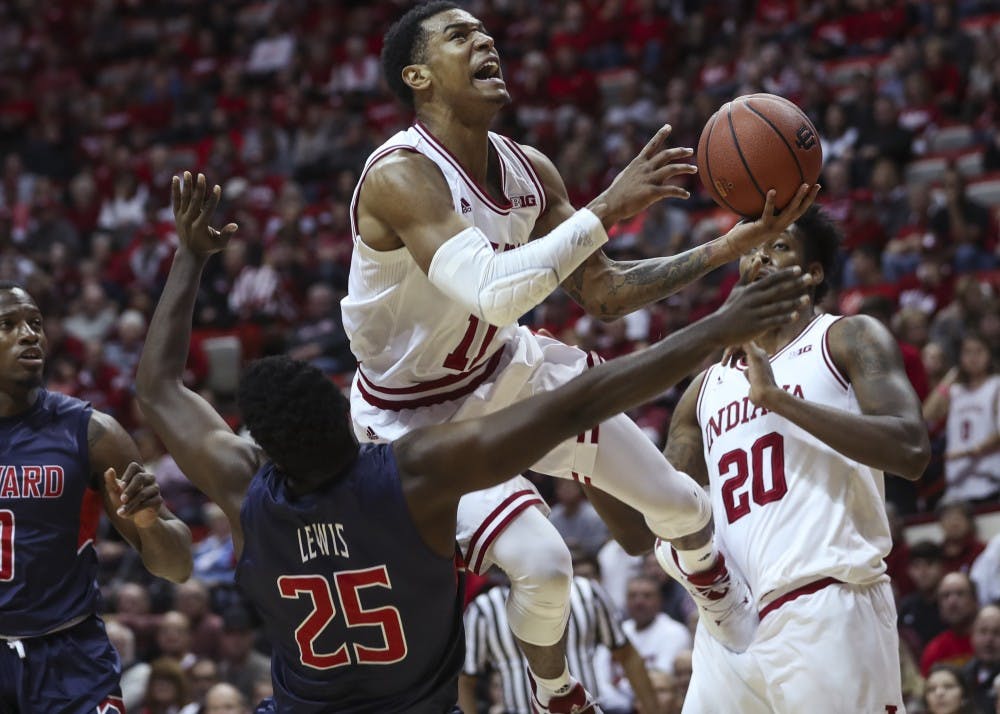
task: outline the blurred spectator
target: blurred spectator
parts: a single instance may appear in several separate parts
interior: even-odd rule
[[[945,625],[941,618],[937,597],[939,586],[944,575],[943,562],[943,554],[939,545],[931,541],[924,540],[913,544],[909,552],[908,574],[915,586],[913,592],[901,599],[898,610],[899,622],[903,638],[917,654],[921,653],[928,642],[945,630]]]
[[[151,667],[147,662],[138,660],[136,656],[135,637],[131,629],[115,619],[108,619],[105,624],[109,639],[119,654],[121,661],[121,675],[120,684],[122,692],[122,696],[126,710],[137,711],[145,696]]]
[[[589,557],[594,557],[609,538],[608,529],[584,495],[579,483],[564,479],[556,479],[554,484],[556,501],[551,510],[550,521],[566,542],[569,548]]]
[[[222,509],[212,502],[208,502],[203,507],[203,519],[209,530],[209,535],[195,545],[193,552],[193,576],[210,586],[219,583],[233,582],[236,562],[228,519]]]
[[[945,348],[950,364],[956,364],[959,360],[961,342],[966,333],[974,330],[983,316],[996,308],[991,303],[990,289],[981,283],[973,275],[963,275],[956,280],[954,300],[937,313],[931,324],[930,339]]]
[[[968,503],[956,501],[938,506],[938,521],[944,536],[942,546],[945,573],[956,572],[968,573],[972,563],[985,548],[985,544],[978,539],[976,522]]]
[[[989,210],[967,196],[964,179],[956,166],[952,165],[944,172],[943,183],[945,203],[931,213],[930,227],[938,241],[948,246],[953,255],[955,269],[960,272],[988,270],[996,266],[996,260],[991,251],[997,241]]]
[[[926,678],[934,664],[943,663],[961,666],[970,660],[973,653],[971,639],[971,627],[978,610],[978,605],[974,585],[966,573],[952,572],[944,576],[938,588],[938,601],[941,618],[947,629],[930,641],[924,649],[920,662],[921,672]]]
[[[910,547],[906,540],[904,533],[904,523],[899,509],[895,503],[887,500],[885,507],[887,518],[889,523],[892,546],[888,555],[884,558],[886,565],[886,572],[889,576],[897,601],[906,596],[916,588],[909,575],[907,566],[910,561]]]
[[[952,665],[946,664],[937,664],[927,677],[924,699],[927,714],[979,714],[970,701],[970,687],[963,677],[960,669]]]
[[[983,712],[988,712],[993,705],[992,694],[994,680],[1000,675],[1000,607],[993,605],[987,605],[980,610],[972,626],[972,639],[973,659],[964,666],[963,673],[972,690],[971,695],[972,702]]]
[[[173,658],[165,657],[152,661],[146,692],[139,714],[178,714],[180,710],[188,701],[188,684],[186,676],[178,663]]]
[[[120,584],[114,593],[114,618],[131,629],[134,634],[137,659],[148,661],[153,651],[159,622],[161,616],[152,612],[152,604],[149,590],[140,583],[128,582]]]
[[[641,575],[632,578],[628,583],[627,598],[627,614],[629,618],[624,624],[623,628],[649,668],[673,672],[674,658],[683,650],[692,648],[692,636],[685,626],[663,613],[658,581]]]
[[[615,606],[615,611],[621,613],[626,611],[626,599],[627,585],[631,578],[639,573],[642,566],[643,556],[630,556],[616,540],[610,538],[598,552],[597,559],[601,575],[601,582]]]
[[[925,401],[923,409],[925,419],[934,422],[946,417],[946,439],[945,468],[947,485],[944,497],[945,501],[989,502],[1000,492],[1000,375],[995,374],[994,362],[988,346],[980,336],[970,333],[962,339],[958,368],[950,371]],[[968,567],[972,560],[963,564]]]
[[[187,671],[198,658],[191,650],[191,625],[188,617],[178,611],[168,611],[161,616],[156,635],[156,643],[159,656],[171,659],[178,663],[183,671]]]
[[[76,307],[63,322],[63,326],[67,333],[84,343],[103,340],[109,335],[117,320],[117,311],[114,305],[110,302],[104,289],[101,285],[95,282],[90,282],[82,286],[79,303]]]
[[[207,586],[197,578],[192,578],[174,588],[174,609],[186,616],[190,625],[190,651],[199,658],[218,659],[219,641],[222,630],[222,617],[210,611],[210,598]]]
[[[291,330],[286,343],[286,351],[292,358],[307,361],[328,374],[340,374],[352,371],[356,366],[343,325],[335,292],[325,283],[316,283],[309,287],[301,320]]]
[[[1000,604],[1000,532],[989,540],[985,548],[974,561],[969,572],[971,578],[976,584],[981,604]]]
[[[197,660],[189,669],[187,673],[190,686],[190,696],[191,702],[181,709],[180,714],[206,714],[206,695],[219,681],[218,665],[214,659],[203,658]]]
[[[248,701],[253,697],[255,684],[259,679],[270,676],[270,658],[253,648],[256,637],[255,624],[249,612],[242,606],[232,606],[223,613],[223,628],[220,640],[220,676],[222,680],[235,686]]]
[[[131,379],[134,375],[141,353],[147,326],[145,316],[136,309],[125,310],[118,318],[115,333],[115,337],[106,344],[104,354],[105,360],[114,367],[121,374]]]
[[[251,710],[246,697],[235,687],[227,683],[220,683],[213,686],[207,693],[204,699],[205,703],[200,714],[250,714]]]

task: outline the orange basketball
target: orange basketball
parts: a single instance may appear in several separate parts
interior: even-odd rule
[[[763,211],[767,190],[776,189],[776,209],[780,210],[788,204],[802,183],[813,184],[818,180],[822,165],[822,152],[817,131],[808,117],[797,105],[780,96],[764,93],[741,96],[724,105],[706,122],[696,151],[701,181],[716,203],[743,216],[757,218]]]

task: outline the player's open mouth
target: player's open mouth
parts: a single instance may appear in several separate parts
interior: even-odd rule
[[[18,356],[18,361],[24,364],[33,365],[41,365],[43,361],[43,354],[41,350],[35,349],[27,349]]]
[[[492,80],[502,82],[501,69],[498,60],[494,59],[490,59],[481,64],[474,74],[474,79],[478,81],[488,81]]]

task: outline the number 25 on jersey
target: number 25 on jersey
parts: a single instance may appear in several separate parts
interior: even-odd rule
[[[297,599],[304,596],[311,599],[312,609],[295,631],[295,639],[299,647],[301,663],[314,669],[325,670],[352,664],[388,665],[402,661],[407,656],[407,644],[399,612],[396,607],[388,606],[365,610],[361,605],[359,591],[364,588],[377,587],[392,589],[385,565],[367,569],[334,573],[334,580],[347,628],[368,627],[380,627],[384,645],[380,647],[368,647],[352,642],[350,652],[347,643],[342,643],[335,651],[328,653],[315,652],[315,641],[337,614],[329,579],[320,575],[282,576],[278,578],[278,588],[282,598]]]

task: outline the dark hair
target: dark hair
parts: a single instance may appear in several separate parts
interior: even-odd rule
[[[838,252],[842,237],[841,231],[825,211],[813,204],[795,223],[803,248],[805,265],[817,262],[823,267],[824,279],[814,290],[814,301],[819,302],[827,292],[835,276]]]
[[[955,679],[958,684],[962,694],[961,705],[957,714],[976,714],[977,710],[970,702],[971,691],[970,682],[966,679],[962,670],[955,665],[944,662],[939,662],[931,666],[927,676],[927,681],[934,674],[941,671],[950,673]],[[925,690],[924,702],[926,705],[927,699],[927,695]]]
[[[909,550],[909,561],[920,560],[924,560],[932,562],[942,562],[944,557],[941,545],[933,541],[927,540],[923,540],[913,544]]]
[[[402,69],[420,60],[426,45],[426,35],[422,26],[423,21],[444,11],[460,8],[456,3],[445,0],[435,0],[412,7],[389,28],[384,37],[381,61],[384,77],[391,91],[405,104],[412,109],[414,105],[414,98],[412,90],[402,79]]]
[[[996,370],[995,358],[989,341],[979,332],[972,330],[968,330],[963,333],[959,342],[959,356],[958,363],[959,373],[957,381],[962,384],[969,384],[971,380],[971,376],[966,370],[962,364],[961,357],[961,349],[966,341],[971,341],[976,342],[986,349],[988,355],[987,374],[993,374]]]
[[[273,356],[254,361],[246,370],[240,380],[237,396],[239,410],[251,435],[277,465],[297,483],[308,482],[313,485],[321,473],[333,476],[355,457],[358,448],[349,421],[349,402],[339,389],[318,369],[305,362],[294,360],[286,356]]]
[[[8,280],[0,280],[0,291],[4,291],[18,289],[26,291],[24,286],[14,281]]]

